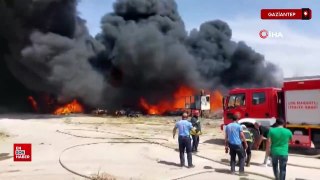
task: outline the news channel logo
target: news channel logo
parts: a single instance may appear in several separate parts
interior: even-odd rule
[[[278,31],[271,31],[264,29],[263,29],[259,31],[259,35],[261,39],[266,39],[270,38],[273,39],[271,38],[276,39],[280,39],[284,37],[282,32]]]
[[[30,144],[14,144],[13,148],[14,150],[14,161],[31,161],[32,159],[32,151],[31,149],[32,145]]]

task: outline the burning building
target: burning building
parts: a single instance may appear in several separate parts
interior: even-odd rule
[[[77,0],[0,0],[0,20],[1,24],[0,33],[0,81],[2,85],[0,92],[0,112],[17,111],[30,111],[43,112],[44,100],[42,94],[53,97],[53,104],[49,105],[52,113],[57,111],[56,107],[67,106],[77,111],[82,111],[87,107],[98,107],[110,109],[121,108],[124,104],[137,108],[145,109],[150,113],[161,113],[165,110],[179,105],[182,101],[178,99],[177,95],[186,96],[198,89],[219,90],[223,93],[227,88],[239,87],[280,86],[282,79],[280,69],[272,63],[265,61],[263,56],[249,47],[243,42],[235,42],[231,40],[232,31],[226,22],[218,20],[204,22],[198,29],[192,30],[189,34],[185,29],[185,25],[177,9],[177,5],[174,0],[121,0],[115,1],[112,11],[101,18],[101,32],[95,37],[91,37],[88,32],[85,21],[77,15]]]

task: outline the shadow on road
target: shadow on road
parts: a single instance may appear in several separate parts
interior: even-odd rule
[[[263,163],[250,162],[250,165],[261,166],[266,166],[262,164]]]
[[[204,166],[204,169],[215,169],[213,167],[209,166]]]
[[[231,171],[228,169],[217,168],[216,167],[215,172],[226,174],[227,174],[231,175]],[[247,177],[241,177],[238,179],[243,180],[252,180],[247,178]],[[247,173],[241,175],[237,173],[233,175],[245,176],[248,176],[248,174],[245,174]]]
[[[227,174],[231,174],[231,171],[228,169],[217,168],[216,167],[215,172]]]
[[[225,143],[224,139],[209,139],[211,140],[207,140],[202,143],[214,144],[219,145],[224,145]]]
[[[262,166],[262,163],[250,162],[250,165],[258,166]],[[229,159],[221,159],[220,161],[224,163],[228,163],[229,165],[230,161]],[[237,164],[236,166],[238,166]]]
[[[221,162],[225,163],[229,163],[231,161],[228,159],[221,159]]]
[[[0,153],[0,161],[6,160],[11,158],[14,156],[9,156],[9,153]]]
[[[162,160],[157,162],[160,164],[162,164],[170,166],[180,167],[180,164],[172,162],[164,161]]]

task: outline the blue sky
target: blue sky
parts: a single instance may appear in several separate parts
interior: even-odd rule
[[[315,11],[313,15],[314,18],[313,21],[293,21],[289,20],[280,22],[293,27],[299,30],[313,30],[316,32],[320,33],[320,29],[315,29],[316,25],[320,23],[316,23],[315,19],[319,19],[320,3],[312,0],[304,1],[306,0],[225,0],[221,1],[211,0],[201,0],[201,3],[195,0],[177,0],[181,16],[183,17],[187,26],[192,26],[196,24],[200,24],[201,22],[210,20],[215,19],[220,19],[226,21],[239,17],[250,18],[260,18],[260,9],[285,8],[299,8],[306,7],[310,8]],[[305,26],[308,28],[301,28],[301,26]]]
[[[320,57],[320,53],[318,49],[320,48],[320,12],[320,3],[315,0],[225,0],[221,1],[215,0],[176,0],[180,14],[184,20],[187,30],[198,28],[200,24],[206,21],[218,19],[225,21],[230,25],[233,32],[233,40],[238,41],[243,40],[255,50],[265,55],[266,59],[275,63],[282,68],[286,77],[308,75],[315,75],[320,74],[320,61],[315,59]],[[112,11],[112,7],[114,0],[81,0],[78,6],[79,15],[87,20],[87,25],[92,35],[97,34],[100,30],[100,20],[103,15]],[[264,8],[312,8],[312,20],[308,21],[296,20],[260,20],[260,10]],[[259,38],[258,34],[261,29],[266,29],[272,31],[280,32],[284,35],[284,39],[277,39],[263,40]]]

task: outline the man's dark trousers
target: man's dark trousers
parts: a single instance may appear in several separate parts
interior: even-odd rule
[[[246,157],[246,164],[249,165],[250,164],[251,156],[252,142],[247,141],[248,148],[245,150],[246,154],[245,153]]]
[[[245,152],[241,143],[240,145],[229,144],[230,152],[231,161],[230,159],[231,172],[233,173],[235,172],[236,160],[236,155],[238,155],[239,159],[239,171],[240,173],[244,173],[245,156]]]
[[[272,156],[272,161],[273,171],[276,178],[276,180],[285,180],[286,176],[286,169],[288,158],[288,156],[286,155],[280,156],[282,155],[272,155],[271,158]],[[280,174],[278,168],[278,166],[280,170]]]
[[[199,136],[197,135],[192,135],[192,142],[193,140],[192,145],[192,151],[197,151],[198,146],[199,142]]]
[[[180,165],[183,166],[185,165],[185,160],[184,155],[185,151],[187,152],[188,166],[192,166],[192,161],[191,144],[191,138],[188,136],[179,136],[178,140],[179,144],[180,160]]]
[[[248,165],[249,165],[251,160],[251,156],[252,142],[247,141],[248,148],[246,149],[243,148],[244,152],[245,163]],[[239,166],[239,160],[236,165]],[[244,145],[244,143],[242,143],[242,148]]]

